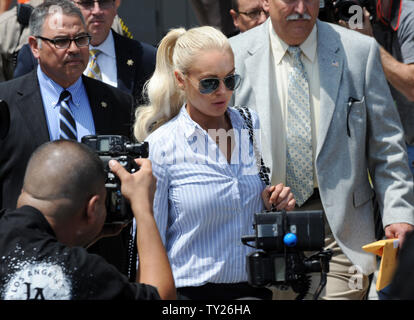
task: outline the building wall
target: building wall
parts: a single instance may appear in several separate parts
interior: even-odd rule
[[[192,7],[188,0],[123,0],[118,10],[118,14],[123,20],[135,39],[156,45],[168,31],[169,29],[182,26],[186,28],[197,26],[198,23]]]

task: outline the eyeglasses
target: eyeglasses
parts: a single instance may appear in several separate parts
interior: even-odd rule
[[[79,47],[84,47],[89,46],[91,38],[91,36],[89,35],[83,35],[73,38],[59,38],[51,39],[40,36],[36,36],[36,38],[50,42],[58,49],[65,49],[70,47],[73,40],[74,43],[75,41],[76,46]]]
[[[236,74],[232,74],[222,79],[213,77],[211,78],[207,78],[199,80],[199,83],[198,88],[200,93],[203,94],[209,94],[215,91],[219,88],[221,79],[228,90],[233,91],[239,86],[241,82],[241,78],[240,75]]]
[[[255,20],[259,19],[262,13],[267,17],[269,16],[269,13],[266,11],[262,9],[257,9],[249,12],[244,12],[238,11],[239,14],[242,14],[248,16],[250,19]]]
[[[86,10],[90,10],[94,8],[95,4],[95,2],[98,3],[99,7],[102,9],[108,9],[114,6],[114,0],[85,0],[83,1],[75,1],[75,3],[83,9]]]

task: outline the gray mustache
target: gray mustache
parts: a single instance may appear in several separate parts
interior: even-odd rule
[[[294,14],[290,15],[285,19],[288,21],[293,21],[301,19],[304,20],[310,20],[311,18],[311,16],[309,14],[305,13],[303,14]]]

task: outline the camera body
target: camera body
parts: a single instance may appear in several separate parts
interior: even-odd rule
[[[131,143],[127,137],[119,135],[89,135],[82,137],[82,143],[86,144],[96,152],[104,164],[106,176],[105,186],[107,192],[106,203],[107,215],[105,223],[109,224],[120,223],[122,224],[130,222],[133,218],[133,214],[129,202],[121,195],[121,185],[119,180],[111,171],[108,164],[110,160],[117,160],[128,172],[132,173],[138,171],[139,167],[134,160],[136,158],[147,158],[149,153],[149,147],[147,142],[137,143]]]
[[[310,285],[310,280],[307,274],[313,272],[329,272],[330,251],[323,251],[325,235],[323,211],[317,210],[311,211],[295,211],[287,213],[283,211],[267,211],[255,214],[254,219],[255,235],[242,236],[243,244],[261,250],[250,253],[246,258],[246,265],[249,284],[255,287],[263,287],[274,285],[285,287],[290,286],[296,292],[306,295]],[[309,257],[305,256],[304,251],[318,251]],[[249,245],[249,241],[255,244]]]

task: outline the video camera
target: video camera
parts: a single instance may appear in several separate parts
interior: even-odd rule
[[[321,272],[321,281],[318,289],[315,293],[314,298],[316,300],[326,283],[326,275],[329,271],[329,264],[332,254],[331,250],[323,250],[325,236],[323,211],[294,211],[287,213],[283,211],[267,211],[255,214],[254,223],[255,235],[242,236],[242,244],[261,250],[250,253],[246,258],[246,262],[249,284],[255,287],[263,287],[274,285],[284,288],[291,286],[294,292],[299,293],[296,299],[300,300],[304,298],[310,289],[310,278],[307,273]],[[304,251],[318,251],[308,257],[304,255]],[[255,245],[249,245],[252,241]]]
[[[129,203],[122,195],[120,181],[111,171],[108,164],[110,160],[117,160],[128,172],[132,173],[138,171],[139,167],[134,160],[136,158],[147,158],[149,153],[149,147],[147,142],[137,143],[131,143],[127,137],[119,135],[90,135],[82,137],[81,141],[96,151],[103,163],[107,177],[105,183],[107,193],[106,202],[107,215],[105,223],[111,224],[116,223],[127,223],[132,220],[133,214]]]

